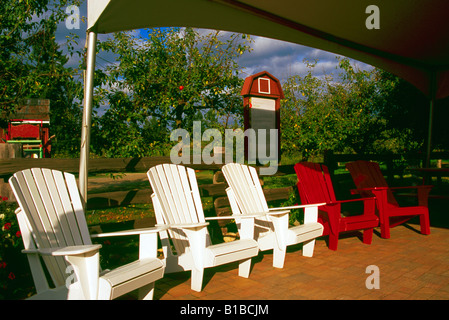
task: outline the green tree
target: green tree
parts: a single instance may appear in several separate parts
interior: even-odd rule
[[[379,114],[386,122],[385,130],[382,134],[384,139],[378,141],[376,150],[390,150],[397,153],[404,152],[413,152],[424,151],[428,130],[429,102],[425,95],[410,83],[387,72],[380,70],[378,79],[379,87],[383,89],[380,95],[385,99],[380,103]],[[447,142],[447,135],[442,135],[441,130],[436,130],[433,134],[437,137],[441,137]]]
[[[0,2],[0,108],[3,127],[9,116],[17,107],[21,99],[28,98],[45,98],[51,100],[51,134],[56,135],[58,143],[54,147],[70,152],[70,146],[79,145],[79,137],[76,143],[73,138],[79,136],[80,120],[80,107],[76,102],[82,92],[82,85],[76,77],[76,71],[71,68],[65,67],[70,55],[74,53],[71,45],[75,38],[68,38],[67,42],[68,54],[64,54],[60,46],[55,39],[56,28],[66,17],[65,9],[70,4],[79,5],[80,1],[65,1],[53,2],[46,0],[32,0],[28,1],[6,0]]]
[[[281,115],[281,127],[282,133],[281,152],[289,156],[295,155],[306,158],[310,156],[322,154],[326,150],[342,152],[369,153],[402,152],[406,146],[411,149],[416,149],[422,146],[422,139],[414,135],[412,128],[413,123],[404,122],[403,114],[406,107],[399,97],[401,90],[400,86],[402,82],[399,78],[376,68],[371,68],[366,70],[355,68],[348,58],[343,58],[339,60],[337,75],[329,74],[322,77],[316,77],[313,73],[317,61],[305,61],[310,71],[304,76],[293,76],[284,85],[285,98]],[[397,126],[398,120],[403,122],[401,126]]]
[[[116,54],[116,63],[110,64],[104,73],[103,89],[97,87],[97,91],[105,98],[102,103],[108,106],[104,115],[95,119],[99,138],[92,143],[97,146],[95,151],[112,157],[149,155],[163,152],[163,146],[169,142],[169,133],[171,129],[181,127],[190,131],[195,120],[202,120],[204,126],[215,127],[220,124],[219,128],[232,127],[236,121],[242,121],[237,115],[242,107],[239,92],[243,81],[239,76],[239,67],[236,59],[249,49],[249,36],[223,33],[218,31],[202,34],[191,28],[146,29],[147,36],[139,36],[132,32],[116,32],[113,37],[99,45],[100,49]]]

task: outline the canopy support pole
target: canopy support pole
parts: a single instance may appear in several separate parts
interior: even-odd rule
[[[84,103],[81,138],[80,158],[79,175],[79,187],[82,199],[83,199],[85,205],[87,202],[87,193],[88,171],[88,166],[90,143],[90,136],[93,100],[93,85],[95,68],[96,50],[96,46],[97,36],[96,32],[91,31],[88,32],[87,55],[86,59],[87,61],[84,88]]]
[[[426,157],[425,168],[430,168],[430,163],[432,147],[432,140],[433,124],[434,112],[434,108],[436,93],[436,83],[437,85],[436,77],[437,75],[435,71],[431,71],[430,74],[430,91],[429,112],[429,120],[428,131],[427,150]]]

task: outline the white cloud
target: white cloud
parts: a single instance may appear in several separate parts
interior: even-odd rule
[[[252,45],[252,52],[246,53],[240,58],[239,63],[244,69],[245,77],[261,71],[268,71],[281,81],[285,81],[289,77],[296,75],[304,75],[309,71],[303,60],[318,60],[315,70],[320,72],[317,76],[327,73],[333,73],[338,62],[335,54],[304,46],[287,42],[261,37],[253,37],[254,41]]]
[[[282,82],[292,76],[298,75],[302,76],[306,75],[309,70],[303,60],[313,61],[317,61],[315,68],[313,68],[312,74],[318,77],[326,75],[339,73],[337,69],[339,61],[337,58],[342,56],[333,53],[297,44],[266,38],[253,36],[252,52],[243,54],[239,61],[240,65],[244,68],[243,71],[245,77],[263,71],[268,71],[276,77]],[[369,69],[373,67],[355,60],[350,60],[354,67],[361,69]]]

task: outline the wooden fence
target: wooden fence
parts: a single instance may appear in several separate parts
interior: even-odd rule
[[[7,180],[14,172],[33,167],[42,167],[75,173],[79,172],[79,159],[63,159],[45,158],[41,159],[21,158],[13,159],[0,159],[0,195],[13,199]],[[146,157],[142,158],[98,158],[89,160],[89,173],[121,172],[125,173],[132,172],[145,172],[154,165],[165,163],[171,163],[170,157]],[[416,154],[396,155],[386,155],[336,154],[326,151],[323,162],[330,168],[331,172],[338,168],[337,164],[362,159],[382,162],[387,164],[386,176],[390,177],[401,169],[394,163],[402,159],[413,159],[419,161],[423,161],[423,155]],[[150,186],[144,189],[110,192],[98,194],[90,194],[88,200],[88,208],[95,208],[126,205],[138,203],[148,203],[150,198],[151,190]],[[200,185],[201,196],[208,196],[213,198],[217,213],[224,214],[229,211],[225,190],[226,184],[220,175],[222,165],[218,164],[209,165],[203,163],[186,165],[196,170],[211,170],[215,174],[213,183]],[[267,201],[287,199],[293,190],[293,186],[283,188],[265,190]],[[277,175],[294,174],[293,165],[283,165],[278,167]],[[449,152],[433,153],[431,159],[449,159]]]
[[[28,168],[39,167],[59,170],[76,174],[79,172],[79,159],[61,159],[45,158],[41,159],[19,158],[13,159],[0,159],[0,196],[6,196],[14,202],[14,198],[12,192],[6,180],[15,172]],[[170,157],[146,157],[144,158],[127,158],[89,159],[89,173],[116,173],[145,172],[150,168],[156,165],[166,163],[171,163]],[[103,208],[150,202],[151,189],[148,183],[148,188],[88,194],[88,209]],[[206,164],[202,163],[186,165],[196,170],[208,170],[213,171],[214,175],[213,183],[200,185],[200,191],[202,196],[213,198],[217,214],[229,214],[230,210],[225,190],[227,186],[220,172],[222,165],[216,164]],[[287,199],[294,188],[290,185],[289,187],[274,189],[267,189],[265,193],[268,201]],[[293,166],[279,166],[277,175],[290,174],[294,174]]]
[[[396,174],[402,174],[404,169],[408,166],[419,167],[423,166],[425,159],[425,154],[419,153],[388,154],[340,154],[329,151],[324,152],[324,158],[323,163],[327,165],[330,171],[332,172],[338,169],[340,163],[342,164],[353,161],[360,160],[366,160],[380,162],[386,165],[386,176],[390,177]],[[449,152],[435,152],[431,153],[431,159],[449,159]]]

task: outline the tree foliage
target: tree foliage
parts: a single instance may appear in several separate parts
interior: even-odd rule
[[[94,142],[97,153],[118,157],[151,155],[163,153],[169,141],[169,130],[180,127],[191,131],[194,120],[201,120],[203,127],[215,127],[224,128],[234,125],[235,120],[239,120],[242,108],[239,92],[243,81],[239,75],[238,57],[249,50],[249,39],[246,35],[231,34],[215,31],[203,34],[191,28],[146,29],[147,36],[143,37],[131,32],[116,32],[113,37],[99,44],[99,49],[116,54],[116,63],[109,64],[102,75],[103,79],[102,86],[96,90],[103,98],[103,103],[108,105],[105,114],[96,119],[98,137]]]
[[[55,38],[56,31],[58,24],[66,18],[65,8],[70,4],[79,4],[80,1],[65,1],[53,2],[46,0],[40,0],[18,1],[8,0],[0,2],[0,110],[3,126],[11,113],[15,111],[21,100],[27,98],[43,98],[51,100],[51,134],[55,135],[60,142],[59,149],[68,152],[74,151],[67,147],[77,144],[79,148],[79,140],[73,140],[79,135],[80,121],[80,106],[76,101],[82,93],[82,84],[74,76],[76,71],[65,66],[73,52],[72,48],[74,38],[67,38],[68,50],[64,54],[60,45]]]
[[[98,50],[112,54],[112,61],[103,69],[97,67],[95,74],[95,91],[94,102],[98,113],[94,116],[91,140],[93,153],[99,156],[114,157],[146,156],[167,154],[173,144],[170,140],[170,131],[180,127],[191,131],[194,121],[201,120],[203,129],[216,128],[223,132],[227,128],[242,127],[243,108],[240,93],[243,82],[238,59],[243,53],[251,51],[251,38],[246,35],[186,28],[162,28],[128,32],[119,32],[98,43]],[[376,153],[414,151],[423,150],[427,135],[428,117],[428,101],[418,90],[405,81],[389,73],[376,68],[358,69],[349,59],[340,58],[336,72],[318,77],[315,73],[317,61],[306,61],[308,72],[288,79],[283,85],[285,97],[281,105],[281,151],[283,155],[305,157],[321,154],[325,151]],[[65,10],[68,5],[79,5],[83,0],[71,1],[28,0],[24,1],[0,1],[0,123],[4,126],[9,115],[13,113],[22,98],[45,98],[51,100],[51,134],[57,136],[52,150],[62,156],[77,156],[80,140],[83,85],[80,69],[68,68],[67,63],[73,55],[83,56],[84,52],[74,50],[77,37],[68,37],[66,43],[58,43],[55,37],[57,28],[67,17]],[[447,148],[448,131],[445,119],[449,109],[446,98],[436,104],[434,140],[436,147]]]
[[[327,74],[321,77],[314,76],[314,71],[317,61],[305,61],[309,69],[306,75],[290,77],[284,85],[285,98],[283,105],[281,120],[282,136],[281,152],[287,155],[298,155],[306,158],[310,156],[321,154],[326,150],[330,150],[338,152],[373,153],[397,153],[407,151],[416,151],[422,148],[425,135],[421,130],[414,130],[417,121],[412,121],[412,116],[418,121],[419,113],[410,108],[409,100],[404,98],[418,95],[415,89],[393,75],[377,68],[363,69],[356,68],[348,58],[340,58],[336,75],[332,74]],[[426,124],[422,117],[418,127],[423,128]],[[421,111],[426,109],[421,105]]]

